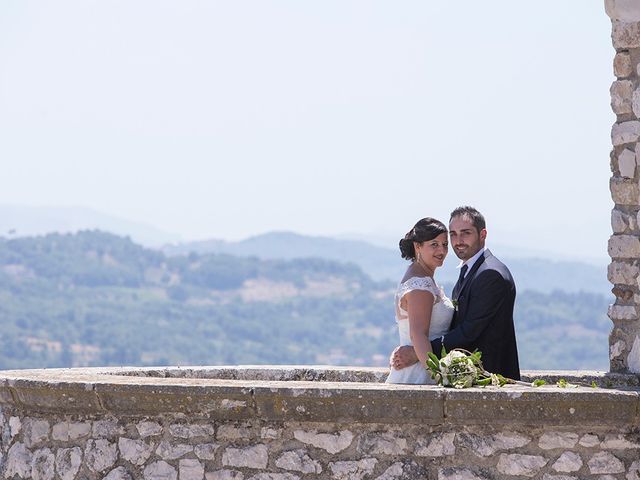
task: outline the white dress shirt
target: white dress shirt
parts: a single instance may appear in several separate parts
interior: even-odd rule
[[[463,262],[460,263],[457,268],[459,269],[463,267],[465,264],[468,267],[465,273],[464,278],[466,278],[466,276],[472,268],[476,262],[485,251],[487,247],[483,247],[472,257]]]

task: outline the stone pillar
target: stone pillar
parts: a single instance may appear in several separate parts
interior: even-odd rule
[[[611,133],[613,148],[611,155],[611,171],[610,190],[615,204],[611,219],[613,234],[609,240],[608,251],[612,260],[608,270],[608,278],[614,285],[615,303],[610,306],[608,314],[614,325],[609,340],[610,368],[612,372],[627,372],[640,373],[640,169],[637,164],[640,152],[640,0],[605,0],[606,11],[612,21],[612,41],[616,52],[613,62],[613,70],[616,78],[611,87],[611,106],[617,117]]]

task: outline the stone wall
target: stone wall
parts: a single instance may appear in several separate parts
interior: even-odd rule
[[[503,388],[453,390],[430,386],[385,385],[384,370],[274,368],[170,370],[79,369],[0,372],[0,478],[71,479],[280,480],[309,479],[497,479],[515,476],[556,480],[591,478],[640,480],[640,397],[637,389],[573,388],[512,386]],[[600,384],[610,384],[623,377],[592,375]]]
[[[610,339],[610,371],[623,371],[640,372],[640,324],[638,313],[640,302],[640,175],[637,166],[637,159],[640,154],[640,84],[639,80],[640,60],[640,3],[636,0],[605,0],[606,11],[612,20],[612,41],[616,51],[613,63],[613,71],[616,78],[611,87],[611,106],[617,117],[611,133],[613,148],[611,155],[612,178],[609,183],[614,204],[611,220],[613,231],[608,248],[612,260],[608,273],[609,280],[614,284],[613,292],[616,298],[615,303],[609,308],[609,316],[614,324]]]

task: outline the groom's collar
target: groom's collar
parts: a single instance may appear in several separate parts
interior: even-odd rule
[[[487,249],[486,247],[482,247],[473,257],[465,261],[460,263],[457,268],[462,268],[462,266],[467,265],[467,270],[465,274],[465,277],[472,268],[477,261],[484,253]]]

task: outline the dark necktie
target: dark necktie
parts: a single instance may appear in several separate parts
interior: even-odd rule
[[[453,299],[457,300],[464,280],[465,275],[468,269],[468,265],[463,265],[460,270],[460,273],[457,281],[454,287],[452,294]]]

